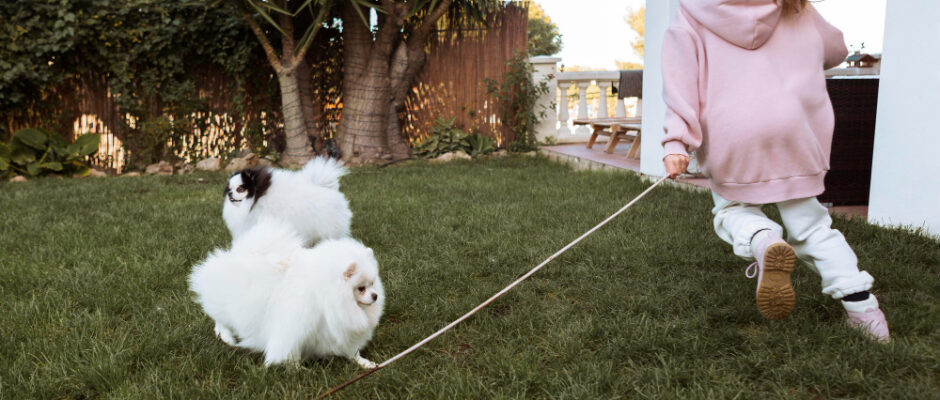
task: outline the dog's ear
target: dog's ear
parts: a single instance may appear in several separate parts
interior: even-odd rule
[[[346,280],[350,279],[355,273],[356,271],[357,266],[355,262],[354,262],[349,265],[349,266],[345,271],[343,275]]]
[[[239,172],[241,176],[242,181],[242,185],[247,188],[253,186],[254,186],[254,182],[255,174],[251,169],[244,169]]]

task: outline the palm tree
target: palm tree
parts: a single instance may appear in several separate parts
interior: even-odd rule
[[[302,2],[287,0],[264,1],[260,0],[246,0],[235,4],[263,48],[269,63],[277,75],[282,99],[282,112],[287,146],[281,160],[290,165],[302,164],[314,154],[309,137],[317,131],[316,107],[313,98],[310,67],[305,58],[307,53],[333,5],[333,0],[307,0]],[[260,18],[276,30],[272,32],[266,32],[256,18]],[[346,0],[353,4],[364,4],[365,0]],[[303,33],[299,38],[295,35],[302,28]],[[280,52],[274,45],[279,42]]]
[[[303,162],[312,155],[307,133],[316,131],[315,106],[313,102],[309,67],[303,58],[326,19],[337,18],[341,19],[343,48],[343,109],[338,132],[340,147],[344,159],[353,163],[368,163],[383,159],[402,159],[410,156],[410,148],[402,136],[399,118],[410,88],[427,58],[427,42],[434,30],[450,26],[482,25],[486,14],[506,3],[501,0],[243,0],[240,10],[264,49],[269,62],[277,74],[280,85],[287,146],[284,155],[285,162],[295,164]],[[271,35],[280,37],[280,53],[272,43]],[[276,29],[267,33],[261,28],[264,23]],[[366,17],[376,10],[374,20]],[[300,29],[304,33],[296,38]]]

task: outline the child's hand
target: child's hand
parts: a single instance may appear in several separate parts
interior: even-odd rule
[[[669,175],[669,179],[673,179],[685,172],[689,164],[690,160],[688,156],[677,154],[668,154],[663,160],[666,171]]]

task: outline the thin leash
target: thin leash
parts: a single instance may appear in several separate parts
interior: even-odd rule
[[[669,177],[666,175],[650,186],[627,204],[594,227],[549,257],[541,263],[494,295],[462,316],[416,344],[369,370],[319,395],[316,399],[323,399],[369,375],[383,368],[419,348],[452,328],[492,302],[535,273],[547,264],[597,230],[626,210]]]

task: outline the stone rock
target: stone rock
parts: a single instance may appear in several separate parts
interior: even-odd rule
[[[225,168],[225,171],[234,172],[253,167],[258,164],[258,156],[250,152],[248,152],[243,155],[233,159],[229,163]]]
[[[188,174],[194,172],[196,168],[191,164],[182,164],[178,169],[178,173],[181,174]]]
[[[140,172],[136,171],[132,171],[125,174],[123,174],[123,176],[130,177],[137,177],[141,175]]]
[[[529,151],[531,152],[520,153],[524,156],[526,156],[533,157],[535,156],[539,153],[536,151]]]
[[[147,166],[145,169],[145,173],[151,175],[173,175],[173,166],[169,162],[165,161],[161,161],[161,162]]]
[[[237,152],[235,157],[238,158],[249,158],[255,154],[250,150],[246,149],[242,149]]]
[[[101,170],[92,168],[89,171],[88,177],[107,177],[108,175],[106,172]]]
[[[276,167],[276,164],[272,160],[265,158],[259,158],[256,165],[266,167]]]
[[[504,157],[508,155],[509,154],[507,150],[503,149],[501,149],[491,154],[495,157]]]
[[[221,162],[219,158],[215,157],[209,157],[211,158],[204,159],[198,162],[195,167],[196,169],[206,171],[218,171],[221,167]]]
[[[229,162],[229,164],[225,167],[225,171],[229,172],[233,172],[240,171],[245,169],[250,168],[249,162],[245,159],[241,158],[235,158]]]
[[[256,165],[257,161],[259,158],[255,153],[249,152],[236,158],[247,160],[252,166]]]
[[[435,158],[429,160],[430,162],[435,163],[439,163],[452,161],[455,157],[455,152],[448,152],[450,153],[445,153]]]
[[[468,154],[464,152],[460,151],[462,152],[455,152],[454,159],[457,160],[472,160],[472,157]]]
[[[27,178],[23,176],[19,175],[10,179],[9,182],[26,182],[27,180]]]

